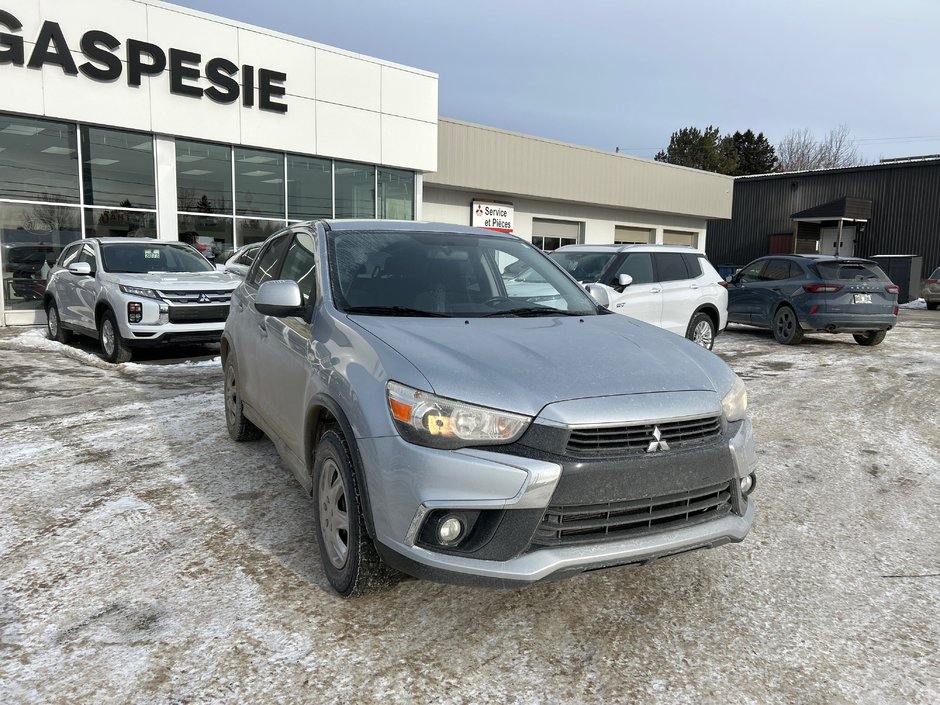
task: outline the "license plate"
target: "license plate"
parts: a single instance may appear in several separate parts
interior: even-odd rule
[[[857,293],[853,295],[853,304],[872,304],[872,298],[870,293]]]

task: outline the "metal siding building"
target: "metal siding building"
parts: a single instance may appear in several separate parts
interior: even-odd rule
[[[514,209],[513,232],[551,250],[557,242],[608,243],[634,238],[630,241],[687,243],[704,248],[707,219],[729,217],[734,180],[730,177],[440,117],[438,124],[438,171],[423,175],[423,218],[468,225],[471,221],[471,206],[476,198],[508,205]],[[549,239],[559,241],[548,246]]]
[[[856,231],[854,254],[865,257],[884,254],[921,255],[924,269],[925,274],[940,266],[940,160],[924,160],[820,171],[741,177],[735,180],[731,220],[713,220],[708,223],[706,252],[713,263],[742,265],[771,251],[771,237],[795,232],[794,215],[842,199],[853,201],[863,199],[871,202],[871,218]]]

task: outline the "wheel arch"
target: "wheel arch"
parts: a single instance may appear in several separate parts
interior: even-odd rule
[[[720,315],[717,307],[711,303],[706,303],[700,305],[695,309],[690,317],[690,320],[699,313],[704,313],[711,319],[716,335],[720,332],[719,328],[720,324]]]
[[[366,529],[370,538],[375,539],[375,532],[367,481],[360,452],[349,420],[342,408],[333,398],[325,395],[319,395],[311,401],[306,414],[304,426],[304,460],[308,474],[312,475],[315,455],[319,439],[327,429],[337,428],[343,435],[350,453],[356,480]]]

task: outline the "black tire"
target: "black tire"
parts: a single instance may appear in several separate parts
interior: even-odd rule
[[[699,345],[709,350],[713,349],[715,337],[715,324],[711,317],[702,312],[697,312],[692,317],[688,325],[685,337]]]
[[[352,597],[388,590],[399,582],[401,575],[382,561],[366,531],[357,484],[348,447],[341,433],[333,428],[325,432],[318,441],[314,462],[313,483],[313,496],[315,504],[315,524],[322,565],[330,585],[341,597]]]
[[[937,310],[940,305],[940,302],[926,302],[926,306],[928,310]]]
[[[116,364],[124,363],[130,360],[132,356],[132,351],[120,334],[120,330],[112,311],[108,309],[102,313],[98,326],[99,339],[103,356],[109,362]]]
[[[50,299],[46,307],[47,325],[47,335],[49,339],[65,344],[69,343],[72,338],[72,332],[62,327],[61,321],[56,302]]]
[[[799,321],[795,312],[790,306],[781,306],[774,315],[772,325],[772,329],[775,339],[780,343],[784,345],[793,345],[798,344],[802,341],[804,332],[800,326]]]
[[[236,442],[250,441],[259,439],[262,435],[262,431],[244,416],[242,403],[238,389],[238,370],[234,355],[229,354],[226,361],[224,376],[224,395],[226,424],[229,435]]]
[[[852,334],[855,340],[859,345],[868,346],[874,346],[883,342],[886,336],[887,331],[883,330],[875,331],[863,334]]]

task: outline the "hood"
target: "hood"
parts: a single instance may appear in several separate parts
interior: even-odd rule
[[[724,391],[734,376],[724,363],[710,352],[674,334],[623,316],[610,314],[584,317],[461,319],[349,316],[350,320],[376,336],[413,364],[429,382],[434,393],[463,401],[534,416],[549,403],[576,399],[672,391]]]
[[[203,272],[191,272],[171,273],[163,272],[141,273],[109,273],[114,280],[125,285],[164,290],[180,290],[198,288],[232,290],[238,286],[242,280],[230,272],[210,271]]]

